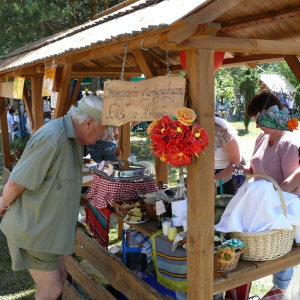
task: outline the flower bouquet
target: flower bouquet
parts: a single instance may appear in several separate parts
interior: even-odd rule
[[[199,124],[194,122],[196,118],[195,112],[191,109],[183,107],[176,110],[175,117],[171,118],[167,115],[160,119],[153,121],[148,127],[147,131],[149,135],[147,141],[148,146],[151,148],[155,156],[159,157],[161,161],[164,161],[175,167],[188,165],[191,161],[192,155],[198,156],[199,153],[203,152],[203,149],[208,146],[209,139],[205,129],[201,128]]]

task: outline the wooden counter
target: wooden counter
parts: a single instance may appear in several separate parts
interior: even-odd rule
[[[214,295],[222,292],[256,280],[285,269],[296,265],[300,263],[300,248],[298,245],[294,245],[291,252],[282,257],[273,260],[261,262],[239,260],[238,264],[235,270],[227,272],[220,273],[216,272],[214,274],[214,284],[213,282]],[[141,232],[150,237],[153,233],[157,232],[156,222],[150,220],[146,222],[139,224],[128,224],[133,227],[138,231]],[[125,221],[123,217],[116,213],[112,215],[121,221]]]

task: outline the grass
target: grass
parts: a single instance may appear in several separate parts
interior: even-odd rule
[[[35,291],[35,285],[27,271],[13,272],[11,269],[11,262],[5,237],[0,230],[0,300],[15,300],[20,299],[27,300],[31,299]],[[253,151],[255,140],[260,131],[255,127],[255,123],[252,121],[249,126],[249,131],[244,130],[244,126],[242,122],[231,121],[231,123],[238,131],[238,137],[241,153],[247,162],[249,162]],[[154,163],[154,157],[150,149],[146,145],[146,133],[131,133],[131,152],[135,154],[138,160],[147,160]],[[272,286],[271,280],[273,276],[268,276],[256,281],[252,283],[251,294],[250,296],[255,295],[263,296]],[[115,244],[121,245],[118,237],[117,222],[116,218],[111,220],[110,239],[110,247]],[[178,172],[177,168],[169,167],[169,185],[176,185],[178,176]],[[2,180],[3,156],[2,158],[2,150],[0,153],[0,180]]]

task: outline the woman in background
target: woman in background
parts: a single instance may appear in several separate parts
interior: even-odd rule
[[[232,195],[235,193],[232,181],[232,165],[238,163],[244,164],[244,161],[241,156],[239,147],[237,139],[237,131],[230,123],[223,119],[215,117],[215,179],[217,186],[217,193],[220,194],[220,179],[222,180],[223,188],[223,193]]]

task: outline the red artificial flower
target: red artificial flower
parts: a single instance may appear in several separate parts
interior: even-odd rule
[[[188,139],[189,137],[190,147],[190,153],[194,155],[198,155],[196,154],[202,152],[204,148],[208,146],[209,142],[208,136],[206,132],[207,131],[202,128],[201,129],[199,124],[195,124],[197,125],[193,125],[191,131],[187,133]]]
[[[184,138],[184,137],[189,130],[190,130],[189,127],[183,124],[177,120],[175,120],[171,125],[169,132],[170,137],[173,138],[179,139]]]
[[[153,128],[150,135],[151,137],[151,143],[153,140],[162,139],[163,139],[167,137],[169,133],[170,127],[171,122],[172,124],[172,120],[168,117],[170,116],[165,116],[157,122],[157,125],[153,126]]]
[[[152,138],[151,140],[151,144],[154,155],[161,157],[165,154],[166,150],[167,142],[165,139],[156,139],[152,141]]]
[[[180,153],[189,153],[189,142],[188,138],[184,138],[182,139],[174,139],[170,140],[166,146],[166,152],[171,155],[177,154]]]
[[[175,167],[180,166],[178,165],[185,166],[191,163],[191,156],[192,155],[181,152],[180,153],[172,155],[169,155],[168,159],[168,163],[169,163]]]

